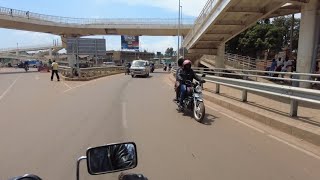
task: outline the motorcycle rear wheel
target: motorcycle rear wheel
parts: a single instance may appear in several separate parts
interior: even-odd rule
[[[193,109],[194,118],[197,120],[195,121],[201,122],[203,121],[205,114],[205,107],[203,102],[198,102],[194,105],[194,111]]]

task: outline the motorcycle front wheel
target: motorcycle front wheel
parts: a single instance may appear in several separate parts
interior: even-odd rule
[[[193,109],[194,118],[197,120],[195,121],[201,122],[203,121],[205,114],[205,107],[203,102],[199,102],[198,100],[194,106],[194,111]]]

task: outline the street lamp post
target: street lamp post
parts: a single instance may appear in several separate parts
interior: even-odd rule
[[[179,7],[178,22],[178,41],[177,56],[177,61],[178,63],[179,56],[180,42],[180,16],[181,18],[180,12],[181,4],[180,0],[179,1],[179,6],[177,7]]]
[[[186,49],[182,46],[184,38],[182,35],[181,45],[182,51],[182,55],[184,59],[185,54],[185,50],[183,49]],[[183,24],[183,17],[182,19],[183,14],[182,9],[183,11],[182,6],[180,6],[181,10],[181,14],[180,21],[181,19],[181,24]]]

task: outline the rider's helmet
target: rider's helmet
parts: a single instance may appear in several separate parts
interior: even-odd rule
[[[183,68],[186,70],[190,70],[191,68],[191,64],[192,64],[190,60],[185,60],[183,63]]]
[[[180,58],[179,58],[178,62],[178,66],[181,67],[182,67],[184,60],[184,58],[182,57]]]

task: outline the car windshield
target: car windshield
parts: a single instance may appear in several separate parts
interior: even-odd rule
[[[135,61],[132,63],[132,67],[143,67],[145,64],[145,62],[143,61]]]

